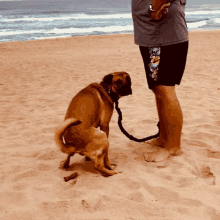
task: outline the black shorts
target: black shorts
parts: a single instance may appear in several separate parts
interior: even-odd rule
[[[188,50],[189,41],[185,42],[166,46],[156,47],[147,47],[139,46],[140,50],[143,60],[149,89],[154,89],[154,86],[159,85],[173,86],[177,84],[179,85],[181,81],[185,68]]]

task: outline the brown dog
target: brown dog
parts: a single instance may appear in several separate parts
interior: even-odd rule
[[[70,157],[77,153],[84,155],[94,161],[95,168],[103,174],[108,176],[116,174],[117,172],[112,170],[109,160],[108,155],[109,142],[107,138],[109,134],[109,125],[114,109],[114,102],[123,96],[126,96],[132,94],[131,81],[129,74],[125,72],[115,72],[104,77],[102,83],[93,83],[82,90],[73,98],[69,106],[63,123],[58,128],[55,135],[55,139],[62,152],[69,154],[63,165],[64,169],[69,167]]]

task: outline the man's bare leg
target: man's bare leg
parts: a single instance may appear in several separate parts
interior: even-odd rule
[[[164,148],[157,152],[149,153],[145,154],[146,161],[160,161],[167,158],[171,155],[181,155],[181,134],[183,121],[183,117],[180,105],[175,92],[175,86],[167,86],[159,85],[155,87],[154,92],[156,99],[158,114],[160,122],[160,137],[152,142],[156,145]]]

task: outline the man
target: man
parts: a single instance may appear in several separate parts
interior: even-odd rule
[[[188,50],[188,33],[185,19],[184,8],[186,4],[186,0],[132,0],[132,14],[134,26],[134,32],[135,42],[139,47],[143,60],[147,77],[148,87],[152,90],[155,95],[158,114],[160,122],[160,137],[154,140],[150,143],[159,147],[157,152],[149,153],[145,154],[145,159],[150,162],[155,161],[155,162],[163,160],[170,156],[181,155],[181,133],[183,121],[183,117],[180,105],[176,95],[175,86],[180,84],[184,72]]]

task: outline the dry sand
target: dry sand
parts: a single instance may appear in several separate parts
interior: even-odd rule
[[[54,129],[64,118],[68,105],[72,98],[80,89],[93,82],[100,82],[103,76],[114,71],[127,71],[131,76],[132,81],[133,95],[121,99],[119,103],[123,113],[123,125],[131,134],[140,138],[157,133],[157,113],[153,94],[147,87],[143,63],[138,47],[133,41],[133,35],[94,36],[21,42],[0,43],[0,129],[0,219],[9,220],[128,220],[220,220],[220,79],[219,75],[220,63],[220,31],[215,31],[190,32],[190,44],[187,65],[181,86],[177,86],[177,91],[184,115],[184,124],[182,138],[183,155],[168,159],[164,166],[159,163],[149,163],[144,160],[142,153],[150,149],[149,144],[129,141],[120,131],[117,124],[117,114],[115,110],[110,125],[110,161],[117,164],[117,170],[124,171],[107,179],[94,169],[92,162],[85,162],[82,156],[76,155],[71,160],[71,169],[67,171],[59,168],[60,162],[67,157],[56,146],[54,140]],[[64,181],[63,177],[70,175],[75,171],[79,173],[77,180]]]

